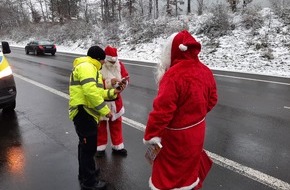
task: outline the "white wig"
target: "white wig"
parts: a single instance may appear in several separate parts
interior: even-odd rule
[[[168,37],[163,45],[162,50],[161,49],[160,61],[157,67],[157,69],[155,73],[155,77],[157,84],[158,84],[166,71],[168,70],[171,65],[171,56],[172,44],[173,40],[178,33],[175,33]]]

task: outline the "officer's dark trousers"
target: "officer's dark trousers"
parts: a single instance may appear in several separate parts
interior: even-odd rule
[[[92,116],[87,113],[82,106],[78,106],[78,113],[75,117],[73,121],[75,126],[76,132],[79,138],[78,152],[79,170],[79,176],[81,180],[82,183],[87,186],[92,186],[96,183],[95,172],[96,166],[95,168],[95,163],[94,156],[96,152],[97,144],[96,146],[97,128],[97,123]]]

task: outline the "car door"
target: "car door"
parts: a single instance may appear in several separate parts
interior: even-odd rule
[[[31,50],[30,51],[30,46],[31,42],[30,42],[26,45],[25,49],[27,53],[28,51],[28,54]]]
[[[29,52],[34,52],[33,46],[33,42],[29,42],[27,45],[27,48]]]
[[[32,46],[31,44],[33,52],[35,52],[36,49],[37,51],[37,42],[35,41],[33,41]]]

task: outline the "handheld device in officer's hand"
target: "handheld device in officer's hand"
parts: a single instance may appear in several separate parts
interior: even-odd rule
[[[125,76],[127,77],[123,77],[121,80],[121,82],[119,82],[117,87],[116,88],[116,89],[121,90],[121,86],[122,86],[126,85],[128,80],[129,80],[129,76]]]
[[[127,84],[125,83],[129,80],[129,76],[125,76],[127,77],[123,77],[121,80],[122,83]]]

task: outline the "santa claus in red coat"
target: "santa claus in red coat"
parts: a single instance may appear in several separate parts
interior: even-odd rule
[[[118,154],[123,156],[127,156],[127,151],[124,147],[122,131],[122,116],[125,112],[122,99],[120,92],[116,99],[111,101],[106,101],[106,102],[110,109],[112,114],[112,118],[101,120],[98,128],[97,147],[97,157],[100,157],[104,155],[108,140],[107,128],[108,126],[110,134],[112,150],[114,154]],[[108,45],[105,49],[106,57],[105,62],[102,67],[101,72],[104,81],[104,85],[105,89],[113,88],[117,88],[119,82],[124,82],[127,86],[128,82],[128,73],[123,63],[118,60],[117,49]],[[126,79],[122,81],[125,77]]]
[[[205,118],[207,114],[217,103],[217,92],[215,80],[210,69],[199,60],[198,55],[201,49],[201,44],[186,30],[173,34],[168,38],[161,55],[161,62],[158,67],[157,78],[159,86],[158,93],[153,103],[153,109],[149,115],[143,141],[145,144],[152,145],[161,143],[162,147],[159,153],[155,159],[152,166],[152,174],[149,180],[149,185],[151,189],[156,190],[160,189],[165,190],[173,189],[176,190],[184,190],[197,189],[201,188],[203,180],[210,169],[212,164],[211,160],[203,149],[206,123]]]

